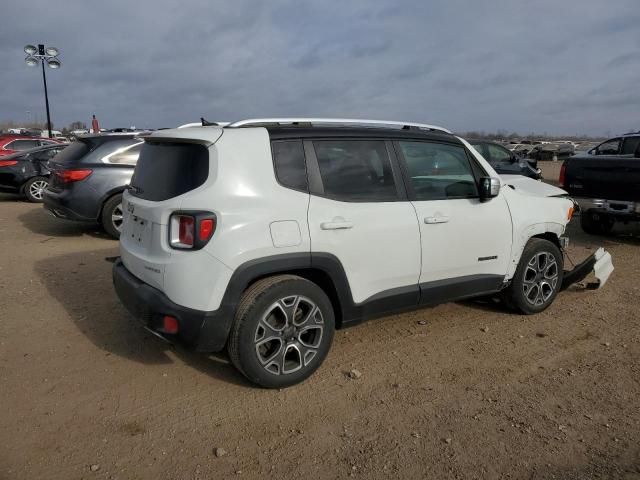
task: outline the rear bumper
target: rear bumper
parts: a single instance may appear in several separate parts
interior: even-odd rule
[[[71,208],[71,203],[67,191],[58,192],[54,192],[48,189],[44,189],[43,198],[44,208],[50,212],[56,217],[74,221],[89,222],[95,223],[98,218],[87,217],[80,214]]]
[[[617,218],[627,220],[640,220],[640,202],[624,201],[590,198],[573,197],[580,207],[581,212],[587,212],[605,214],[612,218]]]
[[[178,342],[193,348],[198,351],[215,352],[220,351],[225,347],[231,323],[230,318],[219,310],[209,312],[192,309],[175,304],[162,292],[141,281],[127,270],[119,258],[114,264],[112,273],[115,290],[121,302],[144,326],[155,334],[170,342]],[[177,334],[168,334],[163,331],[163,318],[166,314],[172,316],[178,320],[179,328]]]

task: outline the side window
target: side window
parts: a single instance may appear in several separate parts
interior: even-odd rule
[[[622,145],[621,154],[626,155],[631,155],[635,153],[637,149],[640,144],[640,136],[635,137],[628,137],[624,139]]]
[[[376,202],[397,200],[398,196],[390,160],[384,140],[321,140],[313,142],[325,194],[342,201],[367,201]]]
[[[138,160],[143,143],[138,143],[119,149],[112,153],[104,157],[102,160],[105,163],[128,165],[136,165]]]
[[[489,160],[488,155],[485,144],[479,143],[477,144],[472,144],[473,148],[481,155],[487,160]]]
[[[511,160],[511,154],[507,151],[497,146],[492,144],[487,144],[488,148],[490,160],[496,162],[507,162]]]
[[[602,143],[597,148],[597,155],[617,155],[619,151],[620,143],[620,138],[615,138]]]
[[[436,143],[406,141],[399,141],[400,149],[405,160],[410,181],[416,200],[435,200],[479,197],[476,182],[471,165],[463,147]]]
[[[34,140],[15,140],[15,141],[6,146],[5,148],[11,149],[19,151],[30,149],[39,146],[38,141]]]
[[[307,177],[303,144],[301,140],[288,140],[284,141],[273,141],[272,148],[276,177],[283,186],[297,190],[308,192]]]

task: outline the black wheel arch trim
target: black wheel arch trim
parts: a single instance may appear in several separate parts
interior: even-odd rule
[[[293,274],[311,280],[323,289],[333,304],[337,328],[358,323],[365,320],[446,302],[497,292],[502,288],[504,277],[499,275],[474,275],[399,287],[378,293],[360,303],[354,302],[344,268],[338,258],[328,253],[303,253],[277,255],[249,261],[236,268],[229,282],[219,308],[213,311],[197,311],[176,305],[168,299],[164,293],[136,279],[126,269],[119,259],[114,265],[114,279],[125,279],[130,288],[119,288],[119,296],[130,304],[141,304],[154,311],[155,315],[175,313],[190,320],[191,332],[186,336],[197,351],[214,352],[224,349],[243,293],[251,284],[265,277],[281,274]]]
[[[317,283],[329,297],[333,305],[337,328],[349,326],[370,319],[470,297],[498,292],[504,287],[504,275],[474,275],[399,287],[380,292],[359,303],[354,302],[346,273],[340,260],[331,253],[308,252],[277,255],[249,261],[239,266],[232,275],[215,318],[209,316],[204,319],[198,349],[204,351],[219,351],[225,346],[220,343],[222,338],[226,339],[233,323],[235,312],[240,302],[243,292],[254,282],[266,277],[279,274],[290,274],[297,275]]]
[[[119,187],[112,189],[107,193],[102,196],[99,203],[100,207],[97,218],[98,223],[102,216],[104,209],[105,205],[111,198],[115,196],[124,194],[126,187]]]

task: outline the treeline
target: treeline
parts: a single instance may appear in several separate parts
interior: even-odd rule
[[[531,133],[527,134],[521,134],[517,132],[508,132],[505,130],[499,130],[495,132],[476,131],[460,132],[456,134],[464,138],[482,139],[491,141],[504,140],[512,141],[525,139],[539,141],[552,141],[565,140],[578,142],[601,141],[607,138],[605,137],[596,137],[585,135],[563,135],[561,136],[555,135]]]
[[[0,121],[0,132],[5,132],[10,129],[17,128],[21,128],[41,130],[47,130],[47,122],[20,122],[20,123],[13,121]],[[87,129],[87,124],[84,122],[76,121],[66,126],[58,129],[52,121],[51,130],[60,130],[64,134],[74,130],[83,129]]]

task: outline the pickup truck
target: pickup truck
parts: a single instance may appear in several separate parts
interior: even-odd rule
[[[581,212],[580,217],[581,226],[584,231],[591,234],[606,234],[610,232],[616,222],[626,223],[640,221],[640,144],[638,144],[632,155],[619,154],[615,155],[591,154],[581,154],[568,158],[561,167],[559,183],[575,200],[578,204]]]

